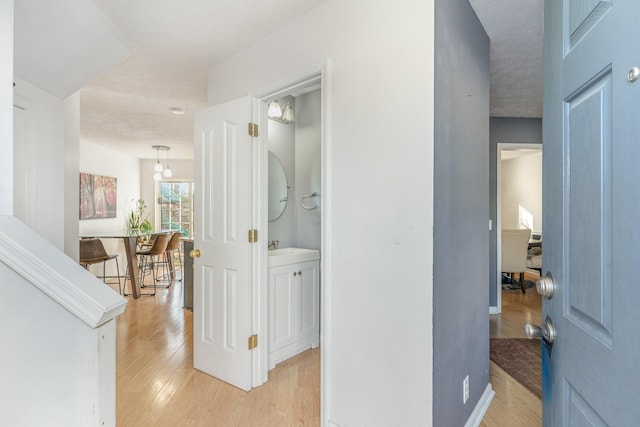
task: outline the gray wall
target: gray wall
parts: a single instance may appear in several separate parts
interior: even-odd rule
[[[464,426],[488,384],[489,344],[488,294],[485,287],[489,279],[488,253],[489,181],[489,40],[467,0],[436,0],[436,34],[434,187],[434,309],[433,426]],[[468,374],[470,379],[470,398],[464,405],[462,398],[463,380]]]
[[[295,108],[295,124],[283,124],[269,119],[269,150],[279,158],[285,170],[289,186],[288,201],[284,212],[277,220],[269,221],[268,240],[279,240],[279,247],[300,247],[320,250],[321,234],[321,208],[310,210],[303,209],[300,204],[302,196],[315,192],[320,193],[321,177],[321,110],[321,94],[319,89],[296,97],[288,96],[278,100],[282,107],[288,101]],[[305,200],[306,205],[322,202],[320,197]]]
[[[320,207],[310,210],[304,209],[300,204],[302,196],[321,192],[321,94],[319,88],[318,90],[298,96],[295,105],[296,112],[295,135],[295,197],[293,201],[295,208],[295,245],[300,247],[320,250],[321,242],[321,211]],[[305,204],[309,206],[321,203],[322,196],[305,200]]]
[[[495,226],[497,217],[497,176],[496,172],[497,166],[497,143],[542,143],[542,120],[537,118],[494,118],[490,119],[490,136],[489,157],[490,179],[489,188],[490,216]],[[497,306],[497,235],[496,225],[490,232],[489,263],[490,272],[489,285],[490,306],[494,307]]]
[[[287,195],[288,200],[284,211],[278,219],[268,222],[268,240],[279,240],[279,247],[291,247],[295,245],[295,230],[294,226],[295,218],[296,202],[295,198],[296,178],[295,147],[296,143],[295,134],[295,124],[285,124],[272,120],[268,120],[268,149],[277,156],[284,168],[289,188]],[[283,108],[287,101],[296,109],[295,98],[291,96],[287,96],[277,100]]]

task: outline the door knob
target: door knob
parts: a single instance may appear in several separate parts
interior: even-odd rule
[[[535,325],[531,323],[526,323],[524,328],[524,332],[525,336],[530,339],[541,338],[550,344],[554,342],[556,337],[556,331],[551,320],[548,315],[545,320],[544,324],[542,328]]]
[[[201,255],[201,251],[198,249],[194,249],[189,252],[190,257],[195,258],[199,258]]]
[[[553,296],[555,291],[555,284],[551,275],[548,271],[546,276],[539,278],[536,282],[536,289],[539,295],[550,300]]]

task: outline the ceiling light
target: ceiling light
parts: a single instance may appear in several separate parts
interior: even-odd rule
[[[170,110],[173,114],[178,115],[184,115],[185,113],[185,111],[181,108],[175,107],[170,108]]]

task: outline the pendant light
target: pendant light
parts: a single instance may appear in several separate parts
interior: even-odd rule
[[[170,168],[168,161],[168,152],[169,150],[167,148],[166,153],[166,168],[165,168],[163,173],[164,177],[169,178],[173,177],[172,176],[172,171]]]
[[[162,173],[164,170],[164,177],[172,177],[172,172],[168,165],[168,152],[171,148],[167,146],[157,145],[153,145],[152,148],[156,150],[157,158],[157,162],[154,166],[154,173],[153,177],[154,181],[160,181],[162,178]],[[159,153],[161,150],[167,152],[167,166],[165,169],[160,162],[159,157]]]

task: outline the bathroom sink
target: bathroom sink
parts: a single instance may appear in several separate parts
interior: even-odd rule
[[[268,266],[271,267],[292,264],[302,262],[318,260],[320,259],[319,250],[289,247],[290,248],[284,248],[269,250],[268,253]]]

